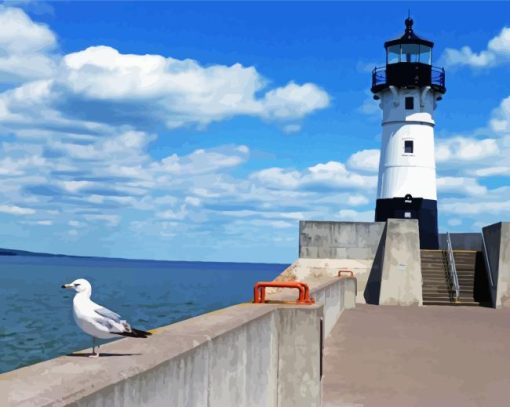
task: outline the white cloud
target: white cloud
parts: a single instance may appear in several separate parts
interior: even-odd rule
[[[338,212],[337,216],[339,220],[347,221],[368,222],[374,222],[375,213],[373,210],[363,211],[358,211],[351,209],[343,209]]]
[[[500,151],[496,140],[487,138],[487,139],[480,140],[464,137],[454,137],[444,140],[439,140],[436,145],[436,162],[440,163],[445,162],[454,162],[465,161],[470,162],[479,161],[490,157],[494,157],[498,155]]]
[[[468,173],[477,177],[481,177],[502,176],[510,176],[510,167],[508,166],[491,166],[493,167],[477,168],[467,171]]]
[[[299,131],[298,120],[329,105],[330,96],[314,83],[298,84],[292,81],[283,86],[270,88],[269,83],[253,66],[246,67],[237,62],[231,66],[219,65],[204,66],[192,59],[180,59],[159,55],[123,54],[108,45],[93,46],[62,56],[50,52],[57,47],[56,35],[47,27],[33,21],[20,9],[0,6],[0,81],[15,85],[21,81],[27,82],[17,88],[0,94],[0,118],[4,124],[13,124],[27,133],[37,134],[41,128],[59,127],[66,133],[104,133],[124,125],[144,132],[162,124],[172,128],[189,125],[204,127],[210,123],[241,115],[258,117],[267,120],[280,122],[285,132]]]
[[[325,188],[332,189],[337,188],[341,189],[350,188],[372,188],[376,186],[377,177],[373,176],[365,176],[347,170],[344,164],[334,161],[330,161],[326,163],[320,163],[310,167],[303,171],[291,170],[287,170],[280,168],[270,168],[259,171],[251,175],[251,179],[258,181],[259,184],[269,188],[293,190],[294,189],[300,189],[304,190],[309,189]]]
[[[36,213],[34,209],[16,206],[17,205],[0,205],[0,212],[3,213],[13,215],[32,215]]]
[[[323,164],[322,163],[308,168],[309,173],[304,176],[303,181],[305,185],[321,185],[333,187],[341,187],[370,188],[376,187],[377,177],[373,176],[364,176],[347,170],[344,164],[334,161],[330,161]]]
[[[252,174],[251,178],[257,181],[262,185],[268,188],[274,188],[295,189],[300,185],[301,175],[299,171],[290,171],[280,168],[269,168],[257,172]]]
[[[479,184],[475,178],[463,177],[437,177],[437,188],[439,193],[458,193],[468,195],[470,196],[475,195],[475,196],[482,195],[487,193],[487,188]]]
[[[84,217],[87,220],[93,222],[97,222],[102,223],[107,226],[116,226],[119,224],[120,220],[120,216],[112,214],[85,214]]]
[[[362,150],[355,153],[350,156],[347,162],[348,167],[352,169],[365,171],[372,172],[378,172],[379,163],[380,157],[380,149],[368,149],[366,150]]]
[[[227,147],[205,150],[199,149],[184,157],[179,157],[176,153],[163,159],[160,163],[151,165],[154,170],[167,174],[177,174],[181,175],[192,174],[198,174],[217,171],[223,169],[231,168],[239,165],[247,160],[249,155],[249,149],[246,145]]]
[[[486,49],[476,53],[468,46],[464,46],[459,49],[446,48],[441,58],[442,62],[448,67],[457,66],[468,66],[479,69],[486,68],[510,61],[510,27],[504,27],[499,34],[490,40],[489,41]]]
[[[138,105],[147,114],[147,103],[152,106],[151,112],[152,120],[164,121],[169,128],[177,127],[188,124],[199,124],[203,125],[237,115],[246,115],[257,116],[268,119],[285,121],[299,119],[317,110],[327,107],[329,103],[329,95],[315,84],[307,83],[301,85],[291,82],[284,86],[269,90],[259,99],[255,95],[266,87],[267,81],[252,67],[245,67],[238,63],[231,66],[216,65],[205,67],[192,59],[182,60],[156,55],[121,54],[116,49],[105,46],[97,46],[67,55],[63,58],[59,74],[54,85],[54,92],[63,92],[70,102],[91,103],[120,103],[131,102],[125,108],[134,108]]]
[[[0,82],[7,83],[46,77],[53,73],[55,65],[53,58],[48,54],[56,45],[56,39],[54,34],[49,28],[42,24],[33,22],[21,9],[0,6]]]
[[[443,204],[441,204],[441,209],[449,213],[453,213],[459,215],[477,215],[484,214],[499,215],[503,214],[510,215],[510,202],[509,200],[502,202],[496,202],[490,201],[488,202],[480,201],[479,200],[475,202],[446,202]]]
[[[492,113],[492,117],[489,123],[492,130],[497,133],[508,133],[510,130],[510,96],[502,100],[500,104]]]
[[[365,91],[365,98],[362,103],[357,110],[362,113],[368,116],[371,116],[378,119],[381,115],[381,110],[379,107],[380,101],[374,100],[373,95],[370,91]]]
[[[266,93],[262,102],[263,108],[263,116],[275,119],[299,119],[316,110],[328,107],[330,99],[327,93],[312,83],[307,83],[303,85],[299,85],[293,82],[291,82],[285,86],[275,89]]]
[[[358,206],[368,204],[369,202],[368,198],[362,195],[356,194],[352,194],[354,195],[349,195],[347,199],[347,204],[353,206]]]

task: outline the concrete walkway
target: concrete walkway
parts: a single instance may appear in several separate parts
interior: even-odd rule
[[[344,406],[463,406],[499,406],[510,405],[510,309],[501,310],[473,307],[401,307],[358,305],[356,309],[344,312],[325,344],[323,388],[323,407]]]

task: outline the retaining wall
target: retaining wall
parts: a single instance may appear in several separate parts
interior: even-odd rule
[[[299,242],[299,258],[330,259],[362,259],[373,260],[375,255],[385,226],[385,222],[340,222],[318,221],[300,221]]]
[[[154,335],[147,339],[124,339],[102,346],[103,357],[95,359],[86,357],[89,351],[61,357],[0,375],[0,392],[3,406],[162,406],[218,406],[303,407],[320,406],[321,394],[320,377],[321,355],[321,319],[323,319],[324,333],[329,333],[343,310],[354,307],[356,281],[349,278],[336,278],[312,288],[312,295],[316,297],[317,304],[308,306],[273,304],[240,304],[154,330]],[[273,294],[270,298],[287,298],[289,294],[283,295]]]
[[[510,307],[510,222],[500,222],[495,224],[487,226],[482,229],[486,245],[489,265],[490,265],[490,275],[489,284],[492,279],[491,292],[491,298],[493,306],[497,308],[506,307]]]
[[[328,277],[336,276],[340,269],[353,271],[357,279],[358,289],[357,302],[364,303],[365,299],[363,295],[368,278],[374,266],[374,261],[383,237],[385,222],[339,222],[317,221],[301,221],[299,237],[299,258],[279,276],[277,280],[300,280],[313,282]]]
[[[450,236],[453,250],[469,250],[482,251],[482,237],[481,233],[450,233]],[[443,250],[447,250],[446,233],[439,233],[439,248]]]

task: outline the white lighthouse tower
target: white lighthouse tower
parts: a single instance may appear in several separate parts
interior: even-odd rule
[[[444,69],[433,67],[431,61],[433,42],[418,37],[413,31],[413,21],[410,17],[405,20],[406,28],[403,37],[385,42],[386,56],[386,67],[375,68],[372,74],[372,91],[376,100],[380,100],[380,106],[383,112],[381,148],[375,221],[385,221],[389,218],[402,218],[419,219],[420,245],[422,249],[438,249],[438,243],[436,176],[434,150],[434,123],[433,114],[437,103],[446,91]]]

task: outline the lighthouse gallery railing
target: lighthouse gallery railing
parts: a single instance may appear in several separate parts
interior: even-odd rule
[[[441,67],[431,66],[430,76],[430,84],[444,88],[445,86],[445,70]],[[386,66],[376,67],[372,70],[372,88],[381,85],[385,85],[387,81]]]
[[[451,239],[449,232],[447,232],[447,244],[448,266],[449,274],[452,285],[454,292],[454,299],[456,303],[459,298],[459,294],[460,289],[459,285],[458,278],[453,250],[452,246]]]

